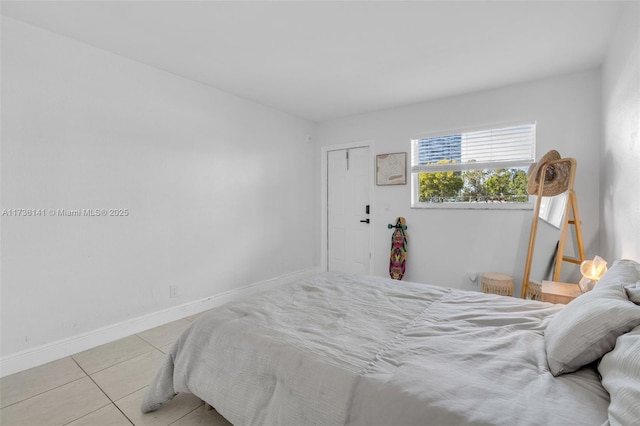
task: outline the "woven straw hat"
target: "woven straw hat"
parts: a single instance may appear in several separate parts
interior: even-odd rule
[[[554,196],[565,192],[568,188],[571,164],[568,161],[556,163],[546,169],[544,180],[543,196]],[[552,161],[556,161],[561,159],[560,154],[555,150],[551,150],[544,155],[538,162],[531,165],[527,173],[527,190],[529,194],[537,195],[539,187],[541,170],[544,165]]]

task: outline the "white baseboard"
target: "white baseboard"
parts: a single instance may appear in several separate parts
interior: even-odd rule
[[[247,286],[217,294],[209,297],[175,306],[166,309],[63,339],[33,348],[5,356],[0,359],[0,377],[2,377],[34,367],[84,351],[164,324],[196,314],[234,300],[247,296],[310,276],[318,272],[318,268],[311,268],[304,270],[296,271],[267,280],[251,284]]]

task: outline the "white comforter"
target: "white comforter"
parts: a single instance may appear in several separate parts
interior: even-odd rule
[[[543,335],[547,320],[562,306],[379,278],[325,273],[252,298],[217,308],[198,319],[178,340],[151,384],[142,407],[145,412],[155,410],[179,392],[191,392],[210,404],[235,425],[450,425],[479,424],[600,425],[606,423],[609,398],[594,370],[589,368],[555,378],[548,371]]]

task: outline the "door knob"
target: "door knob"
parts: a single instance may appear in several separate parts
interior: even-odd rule
[[[368,218],[364,220],[360,220],[361,223],[370,223],[370,219]]]

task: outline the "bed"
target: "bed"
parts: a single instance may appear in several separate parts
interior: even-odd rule
[[[155,411],[181,391],[195,394],[235,425],[499,425],[586,425],[629,424],[640,419],[640,265],[632,261],[617,261],[593,291],[581,296],[566,306],[374,277],[325,272],[244,300],[226,304],[203,315],[177,340],[149,387],[141,411]]]

